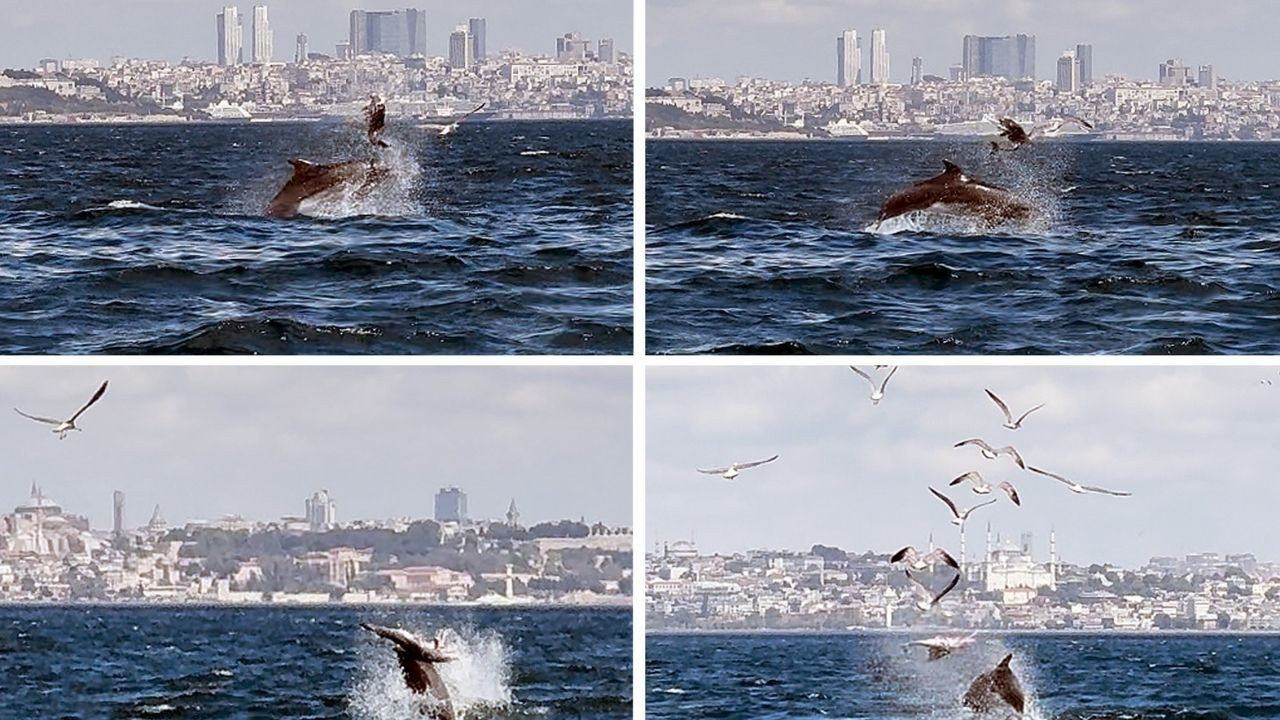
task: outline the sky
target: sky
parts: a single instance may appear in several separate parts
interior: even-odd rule
[[[991,483],[1009,479],[1021,494],[1021,509],[1005,500],[974,512],[967,530],[967,551],[971,560],[982,555],[987,521],[1007,540],[1032,531],[1036,560],[1045,561],[1051,527],[1063,560],[1080,564],[1111,562],[1136,568],[1154,556],[1199,552],[1254,553],[1263,561],[1280,561],[1275,542],[1275,508],[1280,502],[1280,484],[1274,479],[1280,451],[1274,435],[1280,410],[1280,372],[1275,368],[1177,367],[904,367],[893,377],[879,406],[869,403],[869,385],[844,366],[745,368],[650,368],[647,373],[647,551],[657,542],[693,539],[701,552],[733,553],[755,548],[805,550],[818,543],[854,551],[891,552],[906,545],[926,547],[930,536],[958,556],[959,538],[946,507],[926,489],[941,489],[966,508],[985,498],[946,485],[954,476],[976,469]],[[1133,497],[1078,496],[1051,479],[1020,470],[1005,457],[988,462],[973,448],[953,448],[954,442],[981,436],[998,447],[1012,443],[1030,464],[1091,485],[1133,492]],[[1017,413],[1046,402],[1017,432],[1002,428],[1003,416],[983,392],[990,387]],[[733,483],[694,470],[769,457],[778,452],[777,462],[746,471]]]
[[[111,528],[112,491],[125,491],[128,525],[146,524],[157,502],[170,525],[233,514],[264,521],[304,513],[304,499],[323,487],[336,499],[338,520],[432,517],[434,493],[451,484],[466,490],[472,518],[501,518],[514,497],[525,525],[547,520],[586,518],[631,527],[631,368],[619,367],[568,368],[338,367],[98,367],[0,367],[0,512],[26,501],[33,480],[67,512],[87,516],[95,529]],[[111,382],[105,396],[77,422],[84,429],[59,442],[49,429],[7,410],[12,405],[32,414],[61,417],[73,413],[105,378]]]
[[[836,69],[835,39],[844,29],[856,29],[863,41],[864,80],[870,66],[870,30],[885,28],[893,82],[909,81],[912,57],[921,56],[925,73],[946,77],[950,66],[960,61],[964,34],[992,35],[1031,34],[1037,35],[1037,73],[1041,79],[1052,79],[1062,51],[1079,43],[1093,43],[1095,77],[1116,72],[1137,79],[1156,79],[1160,62],[1178,56],[1188,65],[1214,64],[1220,78],[1254,80],[1280,78],[1280,55],[1273,46],[1280,33],[1280,17],[1272,3],[1259,0],[1017,0],[701,0],[648,0],[647,85],[660,87],[668,77],[719,77],[730,82],[740,74],[796,82],[807,78],[834,82]]]
[[[213,62],[216,58],[216,16],[227,4],[235,4],[248,24],[254,4],[268,5],[275,60],[293,60],[296,34],[307,33],[311,51],[333,55],[335,45],[347,39],[349,14],[352,9],[380,10],[413,7],[427,11],[429,54],[447,56],[448,36],[455,26],[473,16],[486,17],[489,50],[518,49],[533,54],[555,54],[555,38],[573,30],[592,40],[612,36],[619,51],[632,53],[632,0],[390,0],[121,0],[0,0],[0,67],[33,67],[41,58],[95,58],[105,62],[116,54],[177,62],[188,56],[193,60]],[[246,57],[251,43],[250,25],[245,26]]]

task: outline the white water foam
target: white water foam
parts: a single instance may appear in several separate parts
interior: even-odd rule
[[[513,703],[510,651],[497,632],[466,627],[458,632],[446,631],[442,647],[456,660],[436,666],[448,690],[457,718],[486,717],[509,708]],[[353,716],[365,720],[399,720],[409,717],[418,717],[424,708],[430,708],[437,701],[413,693],[405,684],[402,672],[389,645],[381,641],[363,653],[362,675],[349,697],[349,708]],[[426,637],[430,632],[419,632]]]
[[[357,216],[405,217],[422,213],[417,196],[422,170],[417,154],[403,144],[395,144],[382,150],[378,157],[378,167],[388,172],[387,176],[372,191],[364,190],[360,184],[345,185],[336,191],[304,201],[301,207],[302,214],[323,219],[335,219]]]
[[[1035,700],[1036,679],[1033,655],[1009,648],[1000,638],[979,634],[972,644],[939,660],[929,661],[923,648],[904,647],[908,638],[901,636],[884,636],[881,651],[895,676],[906,679],[913,702],[936,709],[927,716],[939,720],[971,719],[977,716],[963,705],[963,698],[973,680],[983,673],[992,670],[1006,655],[1013,653],[1014,657],[1011,666],[1020,683],[1027,701],[1022,720],[1051,720],[1050,716],[1039,709]],[[1003,717],[997,712],[989,715],[994,718]],[[929,632],[918,637],[927,637],[937,633]]]

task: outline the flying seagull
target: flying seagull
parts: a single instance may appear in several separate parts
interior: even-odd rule
[[[108,386],[108,381],[104,381],[89,400],[68,419],[62,420],[32,415],[24,412],[16,407],[14,409],[19,415],[35,421],[55,426],[52,432],[58,435],[59,440],[63,440],[70,431],[82,431],[75,423],[79,417],[102,397]]]
[[[973,445],[979,448],[983,457],[990,460],[996,459],[999,455],[1004,454],[1010,455],[1016,464],[1023,469],[1027,467],[1020,453],[1012,446],[1006,446],[999,448],[994,448],[984,440],[977,438],[963,440],[953,446],[958,448],[967,445]]]
[[[370,101],[364,112],[367,123],[367,135],[370,143],[376,147],[390,147],[381,137],[385,125],[386,111],[385,105],[376,94],[370,96]]]
[[[1044,403],[1035,406],[1025,412],[1015,420],[1008,406],[996,395],[989,389],[985,389],[986,393],[990,398],[1001,410],[1005,416],[1005,422],[1004,427],[1010,430],[1018,430],[1021,426],[1022,422],[1033,412],[1044,407]]]
[[[360,627],[392,642],[407,686],[412,692],[434,698],[439,705],[431,709],[433,717],[443,720],[454,720],[455,716],[448,691],[434,665],[454,660],[441,651],[441,636],[437,634],[430,645],[416,635],[405,630],[361,623]]]
[[[948,485],[953,486],[969,481],[975,494],[986,495],[992,492],[993,486],[986,482],[978,471],[969,471],[952,480]],[[1006,481],[1002,481],[996,486],[1007,494],[1010,499],[1016,506],[1020,506],[1020,497],[1012,484]]]
[[[1083,128],[1093,130],[1093,125],[1087,121],[1074,115],[1066,115],[1028,131],[1014,119],[1009,117],[1003,117],[997,121],[988,119],[999,129],[998,135],[1010,143],[1010,151],[1019,149],[1023,146],[1031,143],[1033,134],[1051,137],[1058,135],[1066,124],[1071,123],[1076,124]]]
[[[1116,491],[1094,486],[1086,486],[1070,480],[1060,475],[1034,467],[1026,468],[1032,472],[1052,478],[1068,486],[1071,491],[1080,494],[1093,493],[1121,497],[1127,497],[1133,495],[1130,492]]]
[[[939,635],[931,638],[909,641],[905,647],[925,647],[928,651],[928,660],[933,661],[943,658],[971,644],[976,636],[972,634],[968,636],[945,636]]]
[[[727,480],[734,480],[740,473],[740,471],[763,465],[774,461],[778,459],[780,455],[776,454],[766,459],[757,461],[740,463],[732,463],[728,467],[705,469],[697,468],[698,473],[713,475],[718,475]]]
[[[927,611],[938,603],[950,592],[955,588],[960,579],[960,573],[956,572],[950,582],[935,596],[930,589],[911,574],[909,569],[906,574],[913,586],[913,590],[917,597],[916,607],[923,612]]]
[[[457,131],[461,123],[487,106],[487,103],[483,103],[478,106],[453,122],[441,128],[439,132],[440,137],[447,136]]]
[[[981,507],[995,503],[996,499],[992,499],[969,508],[962,510],[958,508],[952,500],[932,487],[929,487],[930,492],[944,502],[950,510],[953,517],[951,523],[957,526],[962,526],[972,512]]]
[[[878,386],[873,378],[867,373],[854,366],[850,366],[851,370],[866,380],[871,386],[872,392],[870,399],[873,405],[878,405],[885,395],[885,389],[890,379],[898,370],[898,366],[891,367],[888,373],[879,384]],[[878,369],[884,366],[877,366]]]
[[[912,570],[923,571],[941,563],[949,566],[956,570],[960,569],[959,564],[948,552],[941,548],[937,548],[922,556],[911,545],[901,549],[890,558],[891,563],[905,562]]]

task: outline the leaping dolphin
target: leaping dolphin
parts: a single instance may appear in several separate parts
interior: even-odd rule
[[[372,161],[351,161],[333,164],[317,164],[301,159],[290,159],[294,171],[292,177],[271,201],[266,210],[266,214],[271,217],[288,218],[296,216],[301,212],[304,201],[320,198],[327,193],[340,192],[345,188],[355,187],[354,196],[363,199],[381,182],[387,178],[389,171]]]
[[[947,214],[959,214],[975,216],[992,225],[1004,222],[1028,219],[1036,213],[1032,206],[1018,199],[1005,190],[971,178],[958,166],[949,161],[944,161],[944,173],[911,186],[894,194],[886,200],[880,211],[877,224],[914,211],[935,211]]]
[[[432,697],[439,703],[430,709],[431,716],[440,720],[455,720],[455,715],[447,688],[435,667],[437,663],[449,662],[454,660],[440,651],[440,637],[436,637],[430,646],[413,633],[400,629],[360,623],[360,627],[392,642],[407,686],[415,693]]]
[[[1009,654],[992,670],[979,675],[971,684],[963,699],[964,706],[977,713],[988,713],[999,708],[1001,704],[1008,705],[1021,716],[1025,708],[1025,697],[1018,680],[1009,666],[1013,655]]]
[[[385,105],[377,95],[371,95],[369,105],[364,109],[367,125],[367,136],[372,146],[385,148],[390,146],[380,138],[385,125],[386,110]]]

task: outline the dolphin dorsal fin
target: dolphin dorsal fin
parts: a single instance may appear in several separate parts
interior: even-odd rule
[[[945,175],[963,175],[963,171],[960,167],[948,160],[943,160]]]
[[[1011,660],[1013,656],[1012,654],[1008,654],[1001,662],[997,667],[1008,667]]]

